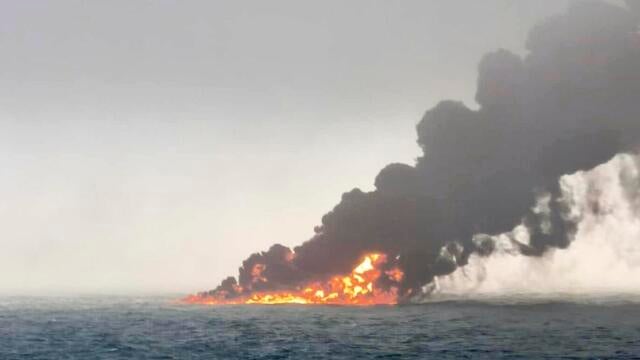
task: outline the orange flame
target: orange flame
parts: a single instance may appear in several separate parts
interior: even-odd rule
[[[364,256],[360,264],[355,267],[350,274],[342,276],[335,276],[324,282],[313,282],[297,290],[278,292],[258,292],[248,295],[228,299],[223,296],[207,295],[191,295],[182,300],[186,303],[215,305],[220,304],[319,304],[352,305],[397,304],[398,288],[393,286],[386,290],[376,287],[377,280],[384,274],[391,282],[399,283],[405,274],[398,268],[394,268],[383,273],[380,268],[387,260],[384,254],[372,253]],[[255,279],[260,279],[263,267],[254,268],[252,272]]]

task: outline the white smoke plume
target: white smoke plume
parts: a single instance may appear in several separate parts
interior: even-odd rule
[[[499,235],[493,238],[496,250],[488,256],[473,253],[467,265],[459,268],[451,274],[438,277],[431,286],[432,293],[435,297],[484,295],[495,296],[522,294],[589,294],[640,294],[640,219],[638,215],[640,192],[640,173],[638,164],[640,160],[637,156],[623,154],[615,157],[610,161],[591,170],[564,176],[561,180],[563,200],[570,209],[570,216],[579,218],[577,232],[570,246],[565,249],[553,249],[541,257],[524,256],[513,248],[513,239],[526,244],[528,240],[526,227],[518,226],[512,233]],[[537,210],[544,211],[544,201]]]

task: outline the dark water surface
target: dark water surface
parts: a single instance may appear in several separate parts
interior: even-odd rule
[[[478,358],[640,358],[640,303],[617,299],[582,301],[567,300],[513,301],[450,301],[408,306],[363,308],[320,306],[190,306],[174,304],[167,298],[114,298],[32,298],[0,297],[0,359],[286,359]]]

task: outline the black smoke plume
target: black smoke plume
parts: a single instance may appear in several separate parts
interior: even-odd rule
[[[384,252],[392,260],[389,266],[398,266],[406,273],[399,292],[405,299],[433,280],[434,276],[446,274],[465,264],[471,253],[489,254],[494,247],[487,235],[504,233],[523,223],[530,231],[530,243],[516,245],[524,255],[540,256],[549,248],[569,247],[575,228],[575,219],[570,219],[560,201],[559,177],[604,163],[618,153],[635,151],[640,142],[640,34],[638,4],[630,0],[627,9],[599,2],[581,2],[571,5],[565,14],[552,17],[532,29],[526,42],[527,56],[521,57],[505,50],[499,50],[485,56],[480,60],[476,99],[480,109],[474,111],[457,101],[443,101],[427,112],[417,126],[418,143],[423,152],[414,165],[391,164],[382,169],[375,180],[375,191],[365,193],[357,188],[343,194],[340,203],[323,217],[312,238],[292,250],[276,244],[267,251],[254,254],[242,263],[238,280],[229,277],[209,295],[232,297],[256,291],[292,289],[302,283],[349,271],[364,253],[374,251]],[[252,276],[258,263],[261,277]],[[544,212],[536,208],[544,198]]]

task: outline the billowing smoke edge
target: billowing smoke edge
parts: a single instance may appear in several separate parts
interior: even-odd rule
[[[343,194],[340,203],[323,217],[312,238],[292,250],[276,243],[267,251],[252,254],[240,267],[238,279],[229,276],[215,289],[202,294],[224,298],[232,298],[258,291],[294,289],[302,284],[349,271],[363,254],[374,251],[385,253],[390,260],[386,266],[401,268],[404,274],[398,293],[402,302],[423,293],[424,286],[466,264],[471,254],[489,256],[495,250],[494,235],[506,233],[518,226],[524,226],[529,232],[528,244],[511,237],[514,250],[526,256],[542,256],[548,249],[569,247],[579,221],[562,199],[559,178],[564,175],[593,168],[620,153],[636,151],[639,142],[640,128],[640,37],[638,4],[630,0],[627,9],[600,2],[585,1],[572,4],[565,14],[552,17],[533,28],[526,43],[527,54],[524,58],[503,49],[484,56],[480,62],[476,98],[479,110],[471,110],[461,102],[443,101],[427,112],[417,126],[418,144],[423,152],[414,165],[394,163],[383,168],[375,179],[375,191],[367,192],[355,189]]]

